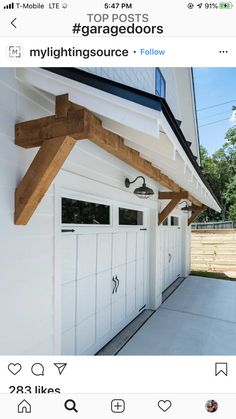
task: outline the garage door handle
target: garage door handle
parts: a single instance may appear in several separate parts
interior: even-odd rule
[[[114,280],[114,275],[112,278],[113,283],[114,281],[114,286],[112,292],[112,294],[114,294],[116,290],[116,286],[117,286],[115,278]]]
[[[171,262],[172,256],[169,252],[169,264]]]
[[[116,287],[115,293],[116,292],[117,293],[118,288],[120,284],[120,282],[117,276],[117,274],[115,278],[115,279],[118,283]]]

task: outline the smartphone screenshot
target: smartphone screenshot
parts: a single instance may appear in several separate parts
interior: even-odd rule
[[[60,0],[24,1],[1,0],[0,5],[0,416],[5,419],[53,417],[57,418],[108,419],[116,418],[233,419],[235,415],[236,345],[236,56],[235,35],[236,2],[205,2],[181,0],[171,2],[134,0],[126,2]]]

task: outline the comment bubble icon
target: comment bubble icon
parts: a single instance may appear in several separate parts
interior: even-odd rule
[[[36,376],[44,376],[44,366],[40,363],[36,363],[32,365],[31,369],[32,373]]]

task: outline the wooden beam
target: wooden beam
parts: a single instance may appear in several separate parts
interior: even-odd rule
[[[47,141],[41,147],[21,182],[17,188],[15,194],[15,224],[20,225],[26,225],[39,204],[60,169],[74,146],[76,141],[72,138],[67,136]]]
[[[162,211],[158,216],[158,225],[160,225],[168,216],[174,209],[178,204],[180,202],[181,198],[174,198],[176,199],[172,199],[168,204]]]
[[[124,144],[124,140],[118,135],[102,127],[102,122],[92,113],[86,109],[74,104],[68,100],[68,94],[57,96],[56,103],[56,115],[20,123],[16,125],[15,133],[16,137],[15,143],[19,146],[26,148],[41,146],[43,142],[48,141],[51,139],[64,136],[69,136],[77,140],[88,139],[140,171],[174,192],[180,192],[182,188],[148,161],[140,157],[139,153]]]
[[[69,95],[67,94],[63,94],[65,95],[60,95],[56,97],[55,109],[55,113],[57,118],[64,117],[66,117],[68,112],[69,106]]]
[[[171,201],[159,216],[162,221],[167,217],[166,212],[171,212],[181,199],[189,199],[194,205],[201,206],[200,202],[185,191],[176,183],[148,161],[140,156],[140,153],[124,144],[124,139],[118,135],[104,128],[100,119],[87,109],[73,103],[68,100],[68,94],[64,94],[56,97],[56,104],[55,115],[16,124],[15,131],[16,136],[15,143],[19,146],[26,148],[37,147],[42,146],[16,192],[16,211],[15,216],[16,224],[25,224],[32,214],[37,205],[33,206],[40,200],[68,155],[76,140],[81,140],[88,139],[111,154],[123,161],[145,175],[172,191],[173,192],[160,192],[159,199],[171,199]],[[61,160],[54,165],[52,164],[60,154]],[[47,181],[45,185],[45,191],[42,187],[45,177]],[[64,150],[61,154],[59,150]]]
[[[102,123],[97,117],[92,114],[90,114],[91,121],[90,124],[91,129],[89,139],[94,143],[116,157],[125,162],[139,171],[158,182],[159,182],[164,186],[174,191],[179,192],[181,188],[177,184],[165,175],[157,168],[153,166],[150,162],[144,159],[140,155],[140,153],[135,150],[124,144],[123,138],[116,134],[102,127]]]
[[[177,184],[171,179],[169,177],[165,175],[161,172],[160,176],[158,180],[158,182],[167,188],[175,192],[179,192],[181,189],[179,185]]]
[[[78,110],[87,109],[83,107],[70,101],[69,102],[68,110]]]
[[[140,157],[140,153],[125,145],[122,137],[102,127],[102,122],[93,114],[89,111],[74,104],[68,101],[68,113],[65,117],[67,106],[67,95],[63,95],[58,98],[56,105],[56,111],[59,115],[39,119],[21,123],[16,125],[16,145],[26,148],[40,146],[43,142],[55,138],[68,135],[77,140],[88,139],[107,151],[163,185],[164,186],[177,192],[180,191],[180,187],[174,182],[148,161]]]
[[[187,191],[173,192],[162,192],[160,191],[157,198],[165,200],[181,198],[179,199],[187,199],[188,197],[188,193]]]
[[[190,193],[188,196],[188,200],[192,202],[194,205],[198,206],[202,206],[202,203],[191,195]]]
[[[17,124],[15,128],[15,141],[16,145],[26,148],[39,147],[45,142],[55,138],[69,136],[77,140],[86,139],[89,135],[89,114],[87,110],[83,109],[79,110],[74,110],[68,111],[67,116],[50,116]],[[59,115],[63,114],[63,106],[58,104],[58,109]]]
[[[203,204],[202,208],[197,209],[199,210],[194,210],[188,220],[188,226],[190,226],[200,214],[201,213],[205,211],[206,209],[206,208]]]

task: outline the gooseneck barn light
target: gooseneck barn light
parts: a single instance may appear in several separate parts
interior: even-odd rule
[[[146,199],[154,195],[154,191],[150,188],[146,186],[145,178],[142,176],[137,176],[134,181],[130,181],[127,177],[125,180],[125,185],[128,189],[130,186],[130,185],[134,183],[140,178],[144,181],[143,182],[142,186],[135,189],[134,192],[135,195],[142,199]]]
[[[182,211],[186,213],[189,212],[191,212],[192,211],[191,207],[188,206],[188,202],[186,201],[182,201],[181,204],[185,203],[185,206],[181,208]]]

